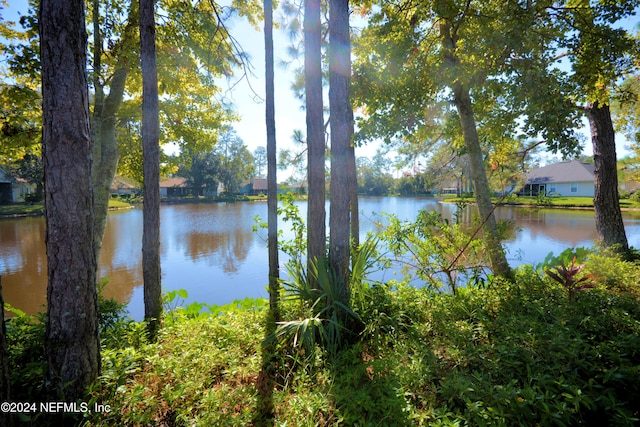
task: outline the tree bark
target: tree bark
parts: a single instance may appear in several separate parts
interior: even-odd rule
[[[513,275],[507,261],[505,253],[498,235],[493,206],[491,201],[490,190],[485,170],[484,161],[473,110],[469,87],[466,81],[471,79],[463,74],[466,70],[462,69],[459,59],[455,52],[457,48],[456,37],[451,31],[451,24],[444,18],[440,26],[445,62],[453,78],[450,86],[453,92],[454,104],[458,113],[468,158],[471,178],[474,188],[476,203],[482,224],[484,239],[492,269],[495,275],[512,279]]]
[[[588,105],[586,109],[590,127],[593,149],[595,167],[594,174],[594,206],[596,227],[598,239],[601,245],[606,248],[611,247],[622,253],[627,253],[629,248],[619,203],[617,168],[617,160],[615,142],[615,134],[612,122],[609,106],[596,103]]]
[[[326,256],[326,239],[325,184],[325,151],[322,84],[320,0],[305,0],[304,23],[305,67],[305,84],[308,170],[308,199],[307,222],[307,260],[310,264]]]
[[[275,117],[274,74],[273,20],[272,0],[265,0],[264,8],[265,14],[265,52],[266,104],[265,114],[267,137],[267,162],[268,210],[268,240],[270,309],[273,314],[274,321],[279,321],[278,307],[279,287],[279,272],[277,210],[277,151]]]
[[[160,226],[159,153],[159,110],[155,36],[154,0],[140,0],[140,35],[143,94],[142,106],[143,110],[142,130],[144,184],[143,192],[144,196],[143,215],[143,271],[145,316],[151,337],[155,337],[162,311],[160,251]]]
[[[9,401],[11,396],[10,389],[9,356],[6,339],[6,331],[4,307],[4,301],[2,295],[1,275],[0,278],[0,402],[5,402]],[[8,412],[0,411],[0,425],[10,427],[13,425],[13,416]]]
[[[265,80],[266,103],[265,116],[267,139],[267,181],[268,193],[267,198],[268,214],[268,246],[269,268],[268,280],[269,298],[269,314],[266,319],[265,336],[262,345],[262,363],[257,383],[258,399],[257,410],[253,424],[257,426],[270,426],[274,425],[275,414],[273,396],[278,368],[278,361],[276,345],[270,338],[275,333],[277,324],[280,320],[279,305],[279,269],[277,227],[277,158],[275,115],[273,31],[273,7],[272,0],[264,0]]]
[[[472,108],[472,104],[468,89],[464,88],[461,83],[453,83],[454,103],[458,113],[469,161],[471,175],[474,186],[474,192],[479,214],[481,218],[485,243],[493,272],[497,275],[508,278],[512,278],[512,272],[509,266],[500,240],[497,233],[497,229],[493,206],[491,201],[490,190],[485,170],[483,156],[481,149],[474,116]]]
[[[355,147],[353,143],[353,137],[349,152],[348,166],[349,180],[349,186],[351,230],[352,247],[357,249],[360,243],[359,205],[358,194],[357,168],[355,152]]]
[[[347,305],[350,297],[349,278],[350,243],[351,225],[350,219],[351,211],[351,200],[350,196],[352,187],[350,169],[353,129],[353,114],[350,102],[350,80],[351,68],[349,26],[349,0],[330,0],[330,16],[329,20],[330,42],[329,50],[330,70],[330,87],[329,91],[331,142],[330,218],[329,259],[341,289],[341,301]]]
[[[45,343],[48,366],[47,378],[52,398],[73,401],[83,398],[86,387],[97,378],[100,370],[100,348],[98,330],[98,310],[96,284],[97,263],[95,258],[93,232],[93,194],[91,182],[91,140],[86,63],[87,36],[85,26],[84,2],[80,0],[43,0],[40,7],[40,41],[42,72],[43,116],[43,146],[46,224],[46,245],[48,265],[47,320]]]
[[[132,46],[137,37],[136,30],[138,25],[136,1],[132,1],[129,7],[127,24],[113,54],[119,59],[115,70],[109,80],[109,93],[105,96],[104,83],[101,77],[103,52],[101,47],[103,42],[100,31],[99,16],[99,0],[94,0],[93,6],[94,12],[93,28],[94,32],[94,43],[93,60],[94,64],[93,79],[93,84],[95,92],[92,120],[93,157],[92,178],[94,189],[94,247],[96,258],[99,264],[102,244],[108,211],[108,204],[110,197],[110,187],[116,172],[119,159],[119,152],[117,146],[117,133],[116,129],[119,109],[123,101],[126,83],[130,70],[129,61],[134,60],[129,52],[133,50]]]

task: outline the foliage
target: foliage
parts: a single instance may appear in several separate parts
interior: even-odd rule
[[[585,264],[580,264],[576,265],[576,255],[574,257],[569,265],[559,265],[555,267],[555,271],[549,270],[545,270],[546,274],[559,283],[564,286],[567,292],[569,302],[572,302],[575,298],[577,292],[594,287],[593,283],[586,283],[592,278],[588,275],[580,277],[576,277],[582,270],[585,266]]]
[[[499,425],[636,425],[640,411],[640,301],[638,297],[638,265],[608,255],[580,248],[548,257],[585,263],[584,273],[603,268],[617,271],[604,286],[596,276],[597,288],[579,293],[570,305],[560,284],[544,276],[543,270],[524,265],[516,271],[516,282],[497,280],[488,288],[460,288],[456,294],[436,292],[392,282],[360,287],[354,293],[353,310],[364,324],[359,343],[343,349],[328,363],[319,357],[307,360],[304,370],[293,359],[307,356],[290,346],[279,346],[278,355],[283,370],[272,395],[277,425]],[[207,313],[193,317],[178,309],[174,322],[166,325],[157,344],[142,344],[103,353],[103,377],[92,393],[92,401],[112,404],[111,414],[90,415],[87,425],[126,426],[157,424],[192,425],[246,425],[256,407],[256,381],[260,366],[259,352],[265,310],[252,310],[253,301],[238,310],[236,305],[212,315]],[[301,313],[300,301],[283,301],[285,317]],[[635,293],[613,284],[613,280],[625,280]]]
[[[310,263],[308,273],[314,278],[310,281],[307,275],[307,264],[299,262],[288,263],[291,280],[282,282],[286,293],[285,300],[293,300],[302,304],[303,313],[308,314],[300,319],[285,321],[280,323],[276,331],[276,338],[290,340],[294,348],[303,348],[309,357],[314,358],[316,346],[320,345],[331,357],[335,356],[348,340],[349,335],[354,333],[348,328],[359,321],[358,317],[349,306],[344,304],[341,296],[342,288],[327,259],[320,259],[315,262]],[[313,287],[310,283],[315,283],[318,287]]]
[[[242,140],[233,129],[227,128],[221,134],[215,152],[219,159],[219,163],[218,178],[224,186],[226,192],[233,194],[239,192],[241,182],[252,177],[255,171],[254,159]]]
[[[485,262],[485,248],[482,239],[476,236],[473,227],[469,233],[464,229],[463,225],[456,221],[452,223],[438,212],[422,210],[418,214],[415,222],[403,221],[392,215],[388,215],[388,223],[380,235],[381,240],[386,244],[396,260],[405,266],[404,271],[408,278],[414,274],[431,289],[440,289],[444,282],[454,294],[462,282],[467,282],[469,278],[482,282],[488,268]]]

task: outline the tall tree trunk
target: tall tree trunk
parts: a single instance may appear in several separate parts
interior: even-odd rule
[[[111,184],[115,175],[119,158],[116,129],[118,113],[124,97],[125,86],[129,73],[129,67],[130,55],[127,48],[136,40],[136,28],[139,22],[136,15],[138,2],[132,0],[129,7],[127,24],[115,53],[119,61],[115,71],[109,80],[109,93],[105,96],[104,83],[101,77],[102,41],[99,22],[99,0],[94,0],[93,9],[94,50],[93,55],[94,68],[93,75],[93,84],[95,92],[92,122],[93,155],[92,178],[94,190],[94,249],[97,261],[100,262],[100,254],[106,223]]]
[[[307,223],[307,262],[311,263],[326,256],[326,239],[325,184],[325,149],[323,111],[322,84],[320,0],[305,0],[304,23],[305,67],[305,85],[308,169],[308,200]]]
[[[512,278],[512,272],[509,266],[500,240],[498,236],[497,229],[487,176],[472,108],[472,104],[468,89],[464,88],[460,83],[453,83],[454,103],[458,113],[468,157],[471,176],[474,186],[474,192],[479,213],[483,226],[484,241],[489,254],[490,262],[494,274],[508,278]]]
[[[277,157],[275,117],[274,82],[273,14],[273,7],[272,0],[264,0],[265,75],[266,106],[265,115],[267,138],[267,181],[268,193],[267,197],[268,213],[268,246],[269,268],[268,286],[269,292],[269,314],[266,321],[265,338],[262,344],[262,364],[257,383],[258,395],[258,408],[254,421],[255,426],[265,426],[274,425],[275,414],[273,399],[273,392],[276,383],[275,378],[278,368],[275,342],[269,338],[275,333],[277,324],[280,320],[278,300],[279,296],[279,269],[277,227]]]
[[[586,109],[590,127],[593,149],[595,168],[594,206],[596,227],[598,239],[603,247],[614,247],[622,253],[628,252],[629,248],[619,203],[617,168],[617,160],[615,142],[615,134],[612,122],[609,106],[597,103],[588,105]]]
[[[6,329],[4,311],[4,301],[2,295],[1,275],[0,278],[0,402],[6,402],[10,400],[10,381],[9,360],[9,356],[6,339]],[[4,411],[0,411],[0,425],[10,427],[13,425],[13,416],[8,412]]]
[[[268,240],[270,308],[274,316],[274,321],[279,321],[278,307],[279,287],[279,272],[277,210],[277,193],[278,189],[277,180],[277,155],[275,113],[274,78],[273,18],[272,0],[265,0],[264,8],[265,16],[265,67],[266,89],[266,109],[265,113],[267,136],[267,175],[268,197]]]
[[[450,86],[453,92],[454,104],[458,113],[469,163],[469,168],[478,210],[482,223],[484,239],[492,269],[494,274],[511,279],[513,275],[507,261],[506,256],[497,232],[497,228],[482,152],[473,110],[469,87],[464,83],[462,75],[455,77]],[[463,73],[459,59],[455,52],[457,48],[456,41],[456,35],[452,33],[451,23],[444,18],[440,25],[440,30],[445,58],[445,62],[454,75],[456,70],[461,70],[459,74]]]
[[[98,330],[98,311],[96,281],[96,263],[93,240],[93,194],[91,180],[91,140],[86,63],[87,36],[85,26],[84,2],[80,0],[42,0],[39,20],[42,75],[43,114],[43,147],[46,221],[46,245],[48,266],[47,319],[45,343],[48,366],[47,378],[52,398],[75,401],[83,397],[86,387],[97,378],[100,370],[100,348]]]
[[[357,169],[355,151],[355,145],[352,143],[349,150],[349,156],[348,163],[350,203],[351,227],[351,232],[352,246],[357,249],[360,243],[360,236],[359,209],[358,190],[357,173]]]
[[[342,291],[341,299],[343,303],[348,303],[350,297],[349,280],[350,241],[351,225],[350,221],[351,207],[351,190],[350,155],[353,132],[353,114],[350,102],[350,80],[351,68],[349,26],[349,0],[330,0],[330,16],[329,21],[330,43],[329,49],[330,71],[330,78],[329,101],[330,107],[331,165],[330,200],[330,242],[329,254],[330,262]]]
[[[154,0],[140,0],[140,30],[141,60],[143,87],[142,110],[143,108],[142,131],[144,182],[143,239],[142,247],[143,253],[143,270],[145,319],[148,323],[150,335],[155,337],[162,311],[160,252],[160,239],[159,142],[159,120],[158,89],[155,38]]]

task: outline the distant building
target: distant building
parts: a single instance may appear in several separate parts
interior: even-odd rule
[[[240,186],[239,193],[243,195],[256,195],[263,194],[265,195],[268,194],[267,178],[252,178],[244,182]]]
[[[194,196],[215,197],[217,194],[217,189],[205,186],[199,187],[189,186],[187,178],[181,177],[174,177],[160,182],[160,197],[181,197]]]
[[[287,186],[287,190],[293,192],[297,194],[307,194],[308,192],[308,182],[306,181],[299,181],[301,182],[294,183]]]
[[[19,178],[15,178],[4,169],[0,167],[0,204],[7,204],[25,201],[26,197],[35,191],[35,185],[29,184],[26,180]]]
[[[140,185],[139,185],[131,180],[121,176],[115,176],[110,187],[111,194],[118,196],[130,196],[140,192]]]
[[[518,194],[525,196],[536,196],[539,194],[543,194],[547,195],[552,194],[563,196],[575,196],[594,197],[594,165],[575,160],[568,162],[561,162],[553,164],[530,171],[526,174],[524,187]]]

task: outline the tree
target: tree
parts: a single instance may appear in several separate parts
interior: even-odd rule
[[[251,23],[255,24],[255,16],[260,15],[261,5],[258,1],[236,2],[226,9],[213,2],[197,2],[193,7],[180,0],[167,0],[162,3],[163,18],[157,29],[159,35],[158,58],[163,85],[160,89],[163,101],[161,105],[161,143],[174,142],[182,146],[198,147],[201,141],[210,142],[209,136],[225,123],[233,119],[233,115],[214,98],[220,90],[215,84],[215,77],[231,76],[235,66],[246,66],[241,50],[224,26],[224,20],[238,14],[248,17]],[[109,190],[120,156],[118,142],[128,144],[132,139],[122,137],[123,124],[137,123],[129,128],[140,129],[140,102],[141,82],[138,66],[138,1],[111,0],[105,1],[93,0],[88,11],[93,35],[90,63],[92,88],[96,91],[93,95],[92,122],[94,145],[93,175],[95,188],[96,254],[98,259],[107,211]],[[39,58],[34,52],[35,37],[29,36],[36,27],[35,11],[31,10],[29,16],[21,20],[27,28],[25,43],[12,45],[8,62],[13,76],[18,79],[33,80],[39,75]],[[129,158],[125,165],[130,168],[142,164],[142,157],[134,161]],[[127,154],[136,153],[141,156],[141,150],[124,150]]]
[[[195,188],[197,192],[196,196],[202,196],[204,188],[216,189],[219,181],[219,177],[221,167],[220,163],[221,159],[217,154],[212,151],[208,152],[195,152],[187,150],[180,155],[183,162],[178,171],[177,174],[186,178],[189,186]]]
[[[0,277],[0,399],[3,403],[9,401],[11,396],[10,389],[9,356],[6,339],[6,331],[4,305],[4,300],[2,296],[2,292],[1,275]],[[0,421],[3,426],[9,427],[13,425],[12,415],[7,411],[2,411],[0,414]]]
[[[265,72],[266,106],[265,115],[267,134],[267,146],[266,151],[268,195],[268,239],[269,261],[269,286],[270,308],[273,325],[280,320],[278,305],[279,289],[279,277],[277,209],[278,198],[276,152],[277,152],[276,139],[275,112],[273,35],[273,5],[271,0],[266,0],[264,5],[265,17]],[[255,151],[256,164],[261,163],[258,157],[262,158],[263,150],[259,147]]]
[[[615,134],[610,109],[613,88],[619,79],[633,68],[633,55],[638,51],[638,44],[626,30],[613,27],[619,19],[634,15],[634,10],[638,5],[638,1],[605,2],[593,4],[578,0],[577,4],[566,3],[557,17],[565,24],[567,34],[562,44],[567,47],[573,70],[572,79],[581,95],[582,107],[589,121],[595,166],[594,173],[595,184],[594,195],[594,208],[598,238],[604,247],[614,247],[622,253],[627,253],[629,249],[619,204]]]
[[[389,139],[401,136],[410,140],[415,133],[424,138],[426,134],[415,132],[420,128],[430,130],[443,125],[431,111],[443,99],[447,99],[455,108],[463,145],[457,149],[468,156],[478,210],[492,267],[496,275],[511,277],[511,272],[498,236],[485,166],[475,109],[482,113],[490,109],[484,108],[491,99],[500,99],[499,88],[490,77],[503,75],[504,65],[519,43],[514,15],[499,2],[469,2],[457,4],[441,0],[426,1],[411,4],[380,2],[380,12],[374,13],[358,45],[364,50],[359,53],[358,77],[360,105],[365,105],[369,116],[363,120],[363,130],[384,135]]]
[[[225,128],[219,138],[219,143],[216,149],[216,153],[219,158],[219,171],[218,176],[226,192],[233,194],[238,192],[242,181],[251,178],[255,170],[253,157],[241,139],[233,129]]]
[[[267,150],[264,146],[259,146],[254,150],[253,155],[256,172],[257,177],[264,177],[264,171],[268,164],[267,154]]]
[[[160,132],[158,98],[158,84],[156,58],[154,0],[140,0],[139,17],[140,21],[140,53],[143,85],[142,116],[142,135],[144,166],[144,180],[143,241],[142,245],[143,255],[143,272],[145,317],[151,337],[155,338],[162,312],[161,272],[160,257],[160,213],[159,136]]]
[[[46,225],[46,241],[48,268],[47,319],[45,343],[48,366],[47,378],[52,398],[75,401],[84,396],[85,388],[98,377],[100,369],[100,345],[98,335],[98,313],[96,279],[97,262],[95,258],[93,232],[93,195],[91,179],[91,141],[88,87],[86,68],[86,34],[83,0],[43,0],[40,9],[40,27],[42,75],[43,117],[43,143]]]
[[[265,331],[265,339],[262,346],[262,365],[258,381],[259,405],[254,424],[259,425],[272,425],[275,417],[273,402],[273,393],[278,362],[276,355],[276,346],[271,338],[275,332],[276,326],[280,319],[278,300],[280,292],[279,285],[278,233],[277,192],[276,136],[275,117],[273,33],[273,5],[271,0],[265,0],[264,4],[265,58],[265,84],[266,100],[265,117],[267,133],[267,148],[259,147],[254,152],[259,175],[263,159],[267,162],[268,212],[268,246],[269,268],[268,279],[269,301],[269,314]]]
[[[307,137],[308,199],[307,228],[307,260],[310,264],[326,257],[326,239],[325,184],[325,143],[322,90],[321,19],[320,17],[321,5],[320,0],[305,0],[304,7],[304,46],[305,64],[304,71]]]
[[[339,300],[348,307],[350,297],[349,274],[351,223],[351,179],[350,166],[353,131],[353,113],[350,103],[351,52],[349,26],[349,0],[331,0],[329,24],[330,38],[329,52],[330,64],[330,87],[329,91],[331,142],[330,218],[329,256],[330,264],[335,274],[341,294]]]

